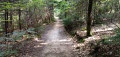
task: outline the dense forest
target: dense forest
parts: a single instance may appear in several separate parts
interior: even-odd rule
[[[120,57],[120,0],[0,0],[0,57]]]

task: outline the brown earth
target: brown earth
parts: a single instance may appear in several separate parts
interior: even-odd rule
[[[42,35],[41,38],[37,39],[39,38],[36,38],[35,41],[32,41],[26,44],[22,47],[20,51],[20,56],[18,57],[79,57],[75,54],[74,47],[75,42],[74,44],[73,41],[71,37],[66,31],[63,24],[62,25],[62,21],[57,18],[56,17],[56,22],[52,23],[53,24],[48,25],[45,27],[45,31]]]

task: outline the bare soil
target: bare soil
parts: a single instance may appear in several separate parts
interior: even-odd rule
[[[75,49],[74,46],[75,42],[74,44],[73,41],[71,37],[66,31],[63,24],[62,25],[62,21],[58,19],[55,20],[57,21],[53,23],[49,25],[48,24],[45,28],[45,32],[42,34],[41,38],[35,38],[35,40],[27,43],[25,44],[24,45],[21,49],[20,52],[20,56],[18,57],[79,57],[75,54],[77,53],[73,50]]]

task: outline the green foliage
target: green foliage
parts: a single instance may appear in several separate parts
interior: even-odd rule
[[[35,31],[38,31],[36,34],[39,39],[41,36],[41,34],[44,30],[44,26],[40,26],[40,27],[35,28]]]
[[[33,38],[34,38],[34,34],[36,33],[35,30],[35,28],[30,28],[24,31],[13,32],[12,37],[14,40],[22,40],[24,35],[28,35],[27,36],[28,39]]]
[[[107,44],[115,44],[120,45],[120,29],[115,29],[116,35],[112,37],[105,38],[105,39],[104,43]]]
[[[0,47],[5,47],[7,45],[5,44],[0,44]]]
[[[79,41],[79,43],[84,43],[86,41],[83,39],[78,39]]]
[[[4,37],[0,37],[0,42],[5,41],[5,38]]]
[[[20,40],[24,39],[23,38],[24,33],[25,35],[25,31],[22,31],[18,32],[13,32],[12,37],[15,41]]]
[[[30,29],[26,30],[27,32],[32,34],[37,33],[33,30],[35,30],[35,28],[28,28]]]
[[[9,33],[10,37],[0,37],[0,42],[4,42],[9,41],[13,42],[18,40],[22,40],[24,35],[25,35],[29,36],[26,38],[35,38],[33,37],[36,32],[35,31],[34,32],[35,28],[29,28],[28,30],[24,31],[16,31],[11,34],[10,35]]]
[[[63,22],[65,26],[67,29],[72,29],[70,30],[75,29],[83,24],[80,24],[84,22],[83,21],[75,19],[73,19],[74,17],[69,16],[65,18],[63,18]]]
[[[34,34],[37,32],[33,31],[36,29],[34,28],[30,28],[24,31],[16,31],[11,34],[8,35],[11,37],[0,37],[0,42],[2,43],[3,42],[3,44],[0,44],[0,47],[6,47],[7,49],[1,52],[0,53],[0,57],[8,57],[16,55],[18,52],[17,50],[12,50],[13,46],[15,43],[13,44],[5,44],[4,42],[9,42],[7,43],[11,42],[20,41],[25,37],[22,37],[26,35],[28,37],[26,37],[29,41],[29,39],[33,39],[34,38]],[[18,45],[18,47],[19,47],[19,46]]]
[[[19,53],[17,52],[19,51],[10,49],[2,52],[0,52],[0,57],[8,57],[13,56],[16,57],[14,55]]]
[[[81,8],[79,9],[78,7],[81,5],[79,3],[78,1],[69,0],[69,1],[67,0],[66,1],[64,0],[64,1],[60,1],[60,2],[58,2],[58,4],[57,4],[58,7],[57,7],[57,10],[58,10],[57,12],[60,14],[58,15],[60,17],[60,19],[63,19],[63,22],[65,26],[67,29],[72,29],[78,27],[82,25],[81,22],[83,22],[85,20],[85,17],[84,16],[85,16],[85,11],[84,14],[80,12],[84,9],[84,7]],[[79,4],[79,5],[78,4]],[[78,5],[78,6],[77,5]],[[87,7],[87,6],[86,7]],[[58,12],[59,11],[59,12]]]
[[[35,31],[41,30],[39,31],[44,31],[44,26],[40,26],[40,27],[35,28]]]
[[[74,22],[68,18],[64,18],[63,21],[65,25],[65,26],[69,26]]]
[[[97,22],[97,24],[106,22],[106,20],[112,19],[116,20],[114,19],[117,19],[119,10],[119,2],[118,1],[120,0],[104,0],[100,1],[95,1],[93,7],[93,13],[94,23],[96,24]],[[104,19],[105,19],[105,20],[104,21]]]
[[[85,27],[81,29],[83,30],[81,31],[86,31],[88,29]]]

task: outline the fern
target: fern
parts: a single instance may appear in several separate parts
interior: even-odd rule
[[[9,33],[9,37],[0,37],[0,42],[4,44],[0,44],[0,47],[7,47],[7,49],[0,52],[0,57],[11,57],[9,56],[14,57],[14,55],[15,55],[19,52],[16,50],[12,50],[12,46],[13,48],[12,44],[6,44],[3,42],[13,42],[18,41],[23,39],[26,34],[27,37],[25,38],[29,39],[34,38],[34,34],[37,32],[33,31],[36,29],[34,28],[30,28],[24,31],[16,31],[12,33]],[[15,44],[14,42],[13,46]]]
[[[18,53],[18,52],[19,51],[10,49],[2,52],[0,52],[0,57],[9,57],[14,55]]]

